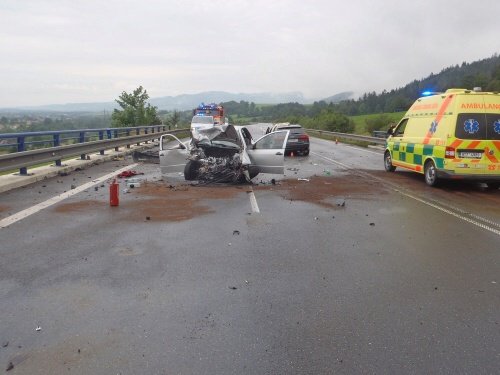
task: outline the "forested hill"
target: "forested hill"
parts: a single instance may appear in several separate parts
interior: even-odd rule
[[[335,109],[339,112],[349,115],[404,111],[408,109],[415,100],[425,91],[443,92],[450,88],[461,88],[472,89],[475,87],[481,87],[483,91],[500,91],[500,56],[496,54],[491,57],[471,63],[464,62],[460,65],[457,65],[446,68],[437,74],[431,74],[427,77],[423,79],[414,81],[401,88],[395,89],[377,94],[375,92],[367,93],[357,100],[348,100],[335,105]]]

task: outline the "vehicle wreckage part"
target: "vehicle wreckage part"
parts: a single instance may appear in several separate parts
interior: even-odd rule
[[[186,181],[190,181],[199,179],[198,178],[199,170],[200,166],[200,162],[195,160],[189,160],[186,164],[184,170],[184,176]]]

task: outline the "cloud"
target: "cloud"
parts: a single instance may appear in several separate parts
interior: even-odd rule
[[[73,101],[92,102],[113,100],[124,90],[143,85],[152,96],[173,95],[213,90],[240,92],[270,91],[301,91],[308,97],[321,98],[343,91],[361,92],[395,88],[449,66],[488,57],[498,51],[496,19],[500,9],[500,3],[495,0],[485,0],[471,6],[469,1],[457,0],[452,3],[423,0],[417,2],[352,0],[348,2],[335,0],[289,0],[267,1],[260,0],[166,1],[106,1],[88,0],[84,2],[64,1],[26,1],[4,0],[0,5],[0,46],[3,56],[0,62],[0,79],[3,85],[16,93],[0,92],[0,106],[46,104]]]

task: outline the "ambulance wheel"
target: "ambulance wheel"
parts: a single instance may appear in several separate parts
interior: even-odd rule
[[[488,189],[494,190],[498,190],[500,187],[500,182],[496,181],[494,182],[488,182],[487,185]]]
[[[439,180],[437,175],[437,171],[434,163],[432,160],[428,160],[425,164],[424,168],[425,182],[430,186],[435,186],[438,184]]]
[[[198,177],[199,170],[200,164],[198,161],[189,160],[186,165],[184,169],[184,176],[186,181],[196,180]]]
[[[396,168],[397,167],[393,166],[391,156],[389,151],[386,151],[384,155],[384,166],[386,171],[389,172],[394,172]]]

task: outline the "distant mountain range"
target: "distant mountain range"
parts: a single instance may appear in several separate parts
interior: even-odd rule
[[[186,94],[175,96],[167,96],[154,98],[150,98],[148,102],[160,110],[177,110],[181,111],[193,109],[201,103],[219,103],[232,101],[241,102],[239,101],[253,102],[257,104],[274,104],[296,102],[302,104],[312,103],[315,100],[305,99],[301,92],[278,93],[231,93],[219,91],[211,91],[194,94]],[[57,104],[37,106],[28,106],[13,108],[4,108],[0,109],[1,112],[10,111],[43,111],[66,112],[95,112],[110,111],[119,107],[116,102],[97,102],[93,103],[77,103]],[[320,100],[336,103],[342,100],[349,99],[354,94],[351,92],[343,92]]]

